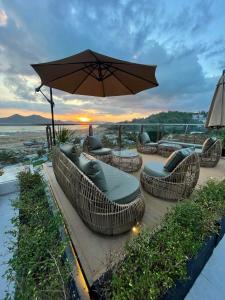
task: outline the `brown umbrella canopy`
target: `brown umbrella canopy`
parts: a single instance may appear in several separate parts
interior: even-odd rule
[[[102,97],[135,94],[143,90],[158,86],[155,76],[156,65],[146,65],[133,63],[120,60],[100,54],[90,50],[87,50],[77,54],[60,60],[38,64],[33,64],[32,66],[39,75],[43,85],[65,91],[69,93],[83,95],[98,96]]]
[[[212,100],[206,123],[205,127],[217,127],[217,128],[221,127],[225,127],[225,71],[223,71],[223,74],[219,80]]]

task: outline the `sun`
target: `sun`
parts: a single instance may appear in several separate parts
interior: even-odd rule
[[[90,118],[86,117],[80,117],[77,119],[81,122],[85,122],[83,123],[90,122]]]

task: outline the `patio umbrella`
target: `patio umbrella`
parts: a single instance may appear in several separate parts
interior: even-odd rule
[[[36,90],[38,92],[43,85],[50,87],[50,90],[53,88],[65,91],[72,94],[95,96],[101,97],[126,95],[135,94],[141,91],[158,86],[155,76],[156,65],[145,65],[124,61],[97,53],[91,50],[85,50],[85,51],[69,57],[60,60],[44,63],[31,65],[41,78],[41,85]],[[53,128],[53,136],[54,134],[53,103],[51,105]],[[52,94],[50,93],[50,103],[52,103]]]
[[[143,90],[158,86],[155,76],[156,65],[148,65],[138,64],[120,60],[97,53],[91,50],[87,50],[77,54],[60,60],[44,63],[31,65],[41,78],[41,84],[54,88],[65,91],[72,94],[86,95],[103,97],[135,94]]]
[[[208,128],[212,127],[217,128],[225,127],[225,70],[224,70],[222,75],[217,84],[214,94],[211,104],[208,114],[205,126]]]

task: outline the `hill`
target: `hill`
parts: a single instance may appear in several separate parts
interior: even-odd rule
[[[8,117],[2,118],[0,118],[0,125],[28,125],[32,124],[33,125],[37,124],[38,125],[47,124],[51,124],[51,119],[43,117],[39,115],[37,115],[23,116],[18,114],[14,114],[14,115]],[[55,120],[55,123],[59,124],[62,123],[73,123],[71,122],[63,122],[59,120]]]
[[[162,123],[173,124],[177,124],[204,123],[204,119],[206,116],[206,112],[195,113],[189,112],[171,111],[167,111],[169,112],[162,112],[155,114],[148,116],[150,117],[145,118],[141,118],[132,120],[131,123]]]

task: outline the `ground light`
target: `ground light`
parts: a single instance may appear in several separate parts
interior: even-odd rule
[[[134,235],[138,235],[140,233],[141,227],[139,223],[138,223],[132,227],[132,231]]]

